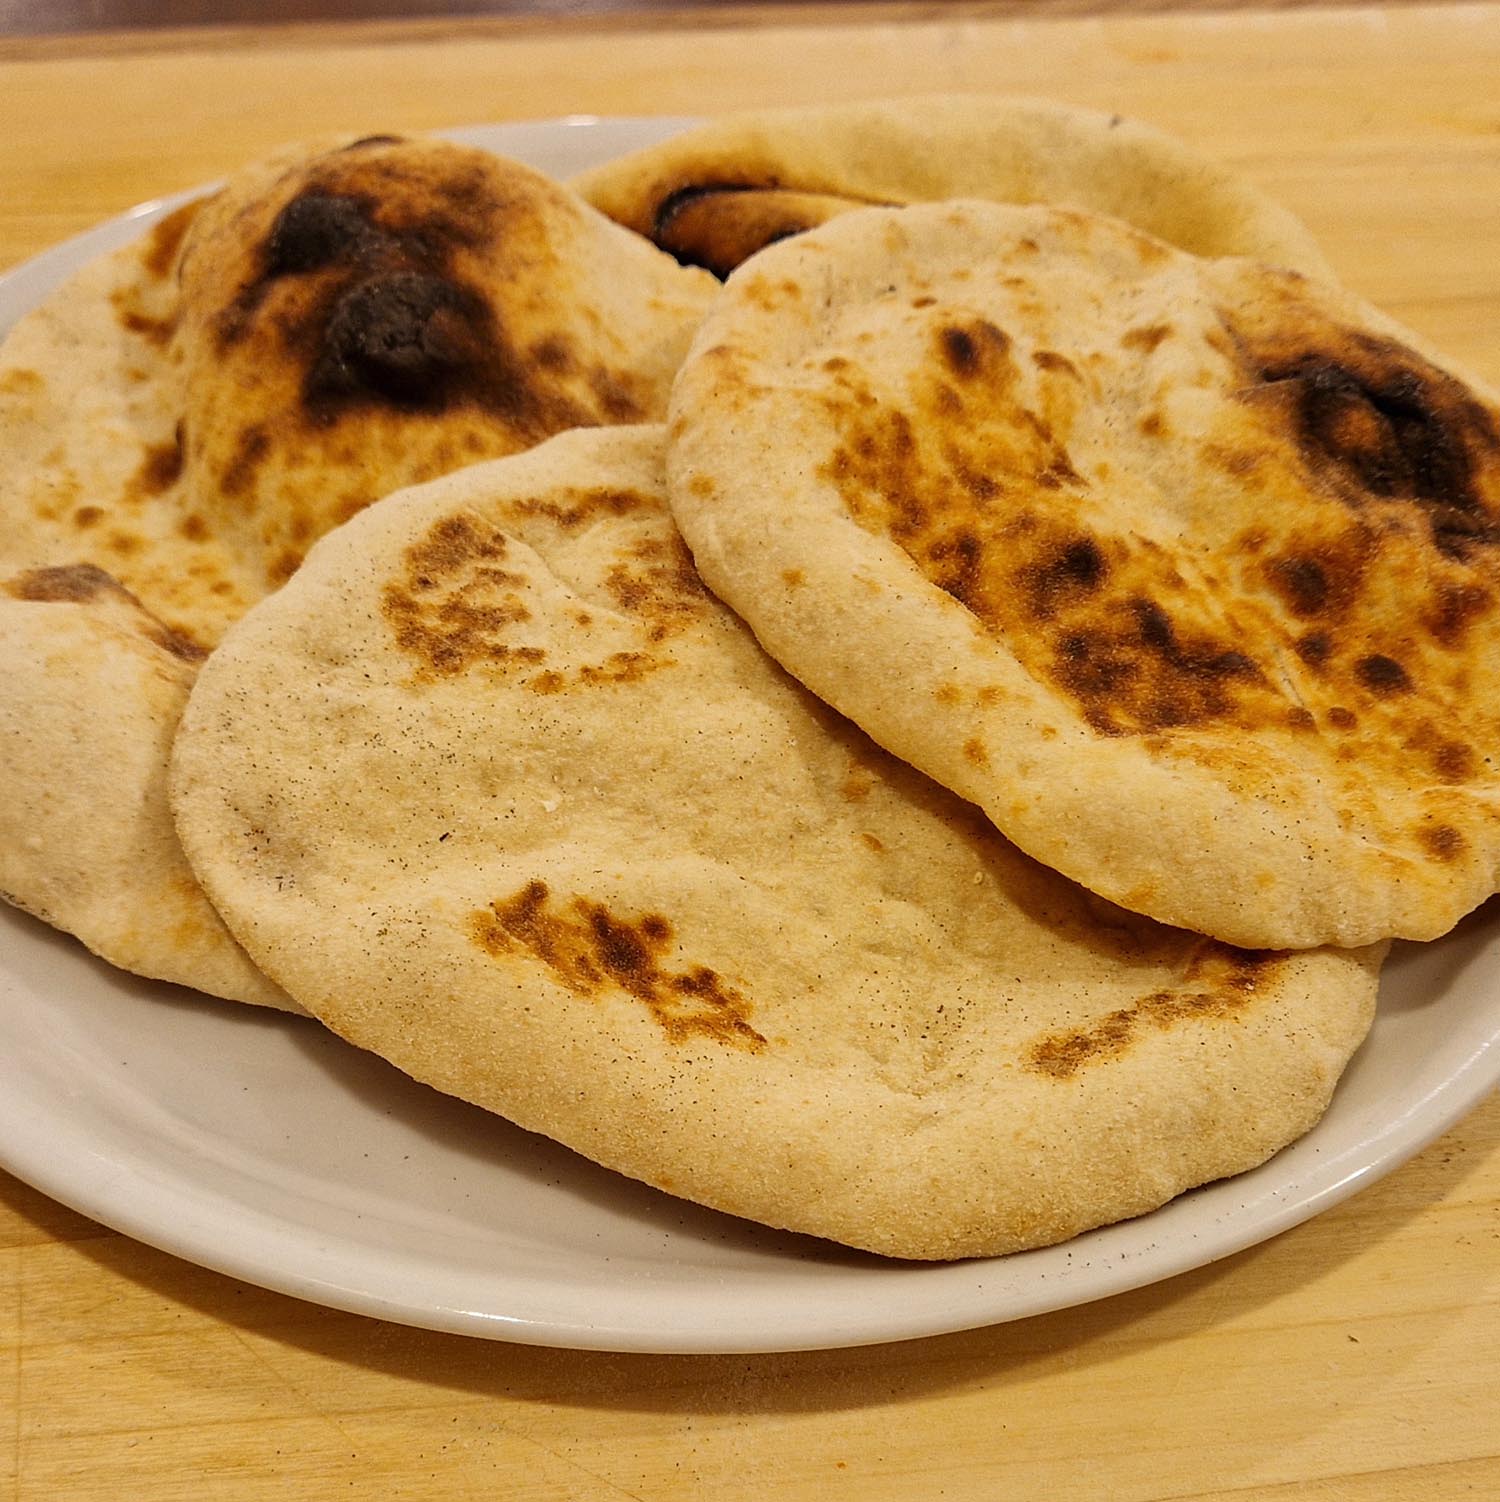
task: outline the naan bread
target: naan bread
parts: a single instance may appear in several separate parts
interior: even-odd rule
[[[661,1188],[738,1214],[900,1256],[930,1258],[1010,1252],[1151,1209],[1189,1186],[1252,1166],[1313,1124],[1370,1020],[1380,952],[1248,953],[1126,914],[1032,862],[973,810],[877,748],[781,672],[700,582],[664,504],[659,430],[582,431],[388,499],[317,545],[296,577],[235,627],[198,677],[175,748],[173,801],[184,846],[202,882],[254,959],[335,1031],[418,1077]]]
[[[162,222],[141,242],[94,262],[14,330],[0,352],[0,773],[8,796],[0,824],[0,889],[122,967],[244,1000],[288,1005],[233,947],[184,865],[161,793],[164,754],[197,663],[230,621],[288,577],[313,539],[387,491],[478,459],[514,452],[565,426],[661,417],[671,376],[715,284],[705,273],[685,270],[532,170],[463,146],[380,137],[326,148],[292,148]]]
[[[725,276],[759,248],[858,207],[974,197],[1008,202],[1064,204],[1119,216],[1188,251],[1206,255],[1251,255],[1315,275],[1328,275],[1327,263],[1303,224],[1245,182],[1166,134],[1122,117],[1036,99],[975,95],[941,95],[777,109],[728,116],[577,175],[571,183],[590,203],[684,261]]]
[[[673,507],[704,578],[751,626],[774,657],[888,748],[979,805],[1027,852],[1123,906],[1239,944],[1274,947],[1435,937],[1495,889],[1500,835],[1500,410],[1492,396],[1373,308],[1341,290],[1242,259],[1197,260],[1102,215],[971,203],[853,214],[764,253],[729,283],[674,388],[669,469]]]

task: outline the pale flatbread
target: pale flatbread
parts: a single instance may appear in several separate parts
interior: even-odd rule
[[[1122,905],[1235,943],[1272,947],[1436,937],[1495,889],[1500,837],[1500,412],[1493,398],[1368,305],[1340,290],[1245,260],[1200,261],[1100,215],[973,203],[854,214],[765,253],[729,282],[673,392],[671,501],[705,580],[747,620],[771,654],[884,745],[980,805],[1021,848]]]
[[[577,175],[571,184],[595,206],[688,264],[704,266],[723,277],[760,248],[858,207],[975,197],[1007,202],[1064,204],[1115,215],[1195,254],[1254,256],[1315,275],[1328,276],[1328,266],[1307,228],[1255,188],[1183,143],[1140,122],[1046,100],[988,95],[924,95],[907,98],[817,105],[730,115]]]
[[[164,753],[199,658],[251,603],[284,581],[314,538],[387,491],[481,458],[514,452],[565,426],[660,417],[673,370],[715,285],[705,273],[684,270],[531,169],[448,142],[372,139],[287,151],[240,174],[219,194],[174,213],[137,244],[97,260],[16,327],[0,351],[0,774],[0,889],[123,967],[243,1000],[288,1004],[233,948],[183,863],[161,795]]]
[[[416,1076],[656,1186],[731,1212],[895,1255],[928,1258],[1010,1252],[1151,1209],[1189,1186],[1252,1166],[1313,1124],[1370,1021],[1380,952],[1246,953],[1123,913],[1024,857],[969,807],[879,750],[781,672],[699,581],[663,500],[659,430],[571,432],[519,457],[472,469],[386,500],[316,546],[298,576],[236,626],[199,676],[175,747],[173,800],[184,845],[202,882],[252,956],[330,1027]]]

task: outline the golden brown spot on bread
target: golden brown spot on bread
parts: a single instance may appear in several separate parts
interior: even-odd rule
[[[208,655],[208,649],[202,646],[185,633],[161,623],[157,623],[146,632],[149,639],[172,655],[186,662],[195,663],[203,661]]]
[[[265,428],[257,423],[243,429],[238,435],[229,462],[219,477],[219,488],[229,497],[237,498],[245,496],[254,484],[258,470],[271,451],[271,439]]]
[[[149,446],[131,483],[131,488],[137,493],[148,497],[158,495],[171,488],[182,475],[183,455],[179,442],[173,441]]]
[[[993,326],[965,321],[937,332],[937,359],[913,378],[910,396],[900,405],[860,400],[868,390],[852,370],[834,374],[826,399],[840,438],[822,470],[859,524],[898,543],[926,576],[1004,640],[1029,671],[1073,699],[1086,721],[1104,735],[1130,733],[1246,716],[1284,725],[1287,703],[1239,642],[1255,638],[1228,620],[1203,622],[1171,601],[1185,586],[1171,554],[1133,538],[1098,536],[1077,521],[1084,487],[1064,445],[1076,397],[1045,397],[1039,411],[1024,403],[1012,379],[1008,341]],[[938,382],[965,372],[970,405],[963,425],[925,422]]]
[[[142,636],[182,660],[196,663],[206,657],[207,651],[187,634],[168,625],[144,607],[134,594],[109,573],[91,563],[32,568],[6,579],[0,587],[14,598],[30,602],[86,604],[102,597],[112,597],[126,603],[135,613],[135,620]]]
[[[39,602],[88,602],[103,593],[115,593],[134,600],[134,596],[110,573],[92,564],[76,564],[33,568],[12,576],[4,582],[5,591],[17,599]]]
[[[117,320],[122,328],[154,345],[165,346],[169,341],[175,329],[175,321],[170,318],[159,318],[143,313],[138,309],[130,306],[117,296],[115,302]]]
[[[1443,781],[1450,783],[1460,783],[1468,780],[1474,776],[1478,768],[1479,761],[1474,748],[1460,741],[1445,739],[1439,741],[1432,749],[1432,762],[1434,770]]]
[[[556,489],[545,496],[523,498],[513,504],[516,514],[527,517],[545,517],[565,532],[575,533],[603,518],[619,518],[643,510],[658,510],[660,503],[642,493],[616,488],[580,489]]]
[[[102,519],[105,514],[101,507],[89,505],[77,508],[73,514],[73,522],[78,528],[85,530],[94,526]]]
[[[149,275],[164,279],[173,269],[185,234],[207,199],[195,199],[171,212],[153,226],[144,243],[141,262]]]
[[[1161,343],[1171,336],[1172,330],[1170,326],[1165,324],[1154,324],[1148,326],[1138,327],[1127,330],[1121,337],[1121,347],[1140,353],[1149,354],[1159,347]]]
[[[749,1024],[752,1007],[744,995],[708,966],[694,965],[673,968],[665,962],[674,947],[675,929],[668,919],[654,912],[627,918],[588,898],[576,896],[565,902],[554,899],[545,882],[533,879],[511,896],[470,914],[472,939],[493,956],[527,953],[546,967],[557,981],[576,995],[595,998],[622,991],[640,1001],[674,1044],[702,1039],[759,1051],[767,1040]]]
[[[46,381],[39,372],[25,367],[14,367],[8,370],[0,371],[0,395],[24,396],[38,394],[46,388]]]
[[[1047,1035],[1032,1045],[1027,1058],[1033,1070],[1059,1080],[1071,1079],[1085,1069],[1123,1057],[1147,1030],[1166,1031],[1185,1022],[1202,1021],[1224,1024],[1236,1021],[1253,1001],[1262,982],[1284,961],[1284,956],[1272,952],[1244,951],[1208,941],[1185,970],[1182,987],[1160,989],[1084,1028]]]
[[[685,627],[702,615],[710,600],[684,541],[675,532],[643,538],[633,545],[623,560],[610,566],[604,577],[604,588],[619,608],[643,619],[649,640],[660,642]]]
[[[279,552],[269,565],[267,571],[268,578],[274,587],[278,587],[286,583],[300,567],[305,555],[301,549],[287,548]]]
[[[978,738],[971,737],[964,742],[962,748],[962,753],[965,759],[977,767],[984,767],[989,765],[989,758],[986,748]]]
[[[1014,367],[1010,357],[1011,340],[1004,332],[985,319],[974,319],[964,323],[944,326],[938,330],[937,339],[940,356],[953,376],[966,381],[980,378],[1009,379],[1014,377]]]
[[[1459,830],[1447,825],[1424,825],[1418,831],[1418,837],[1426,853],[1436,862],[1449,863],[1459,858],[1465,849],[1465,841]]]
[[[866,801],[875,786],[875,778],[857,764],[852,764],[839,787],[840,796],[847,802],[856,803]]]
[[[209,535],[209,529],[206,521],[200,514],[193,512],[186,515],[179,521],[177,529],[180,535],[189,541],[198,542],[205,541]]]
[[[806,580],[805,572],[799,568],[787,568],[782,571],[783,582],[790,588],[796,588],[805,584]]]
[[[500,530],[466,513],[444,516],[404,552],[404,575],[385,586],[381,608],[400,648],[417,659],[424,670],[449,677],[480,663],[538,662],[546,655],[542,648],[509,641],[512,626],[530,619],[530,612],[516,589],[525,578],[504,568],[510,542]]]
[[[861,833],[861,839],[868,847],[878,853],[884,853],[887,847],[879,838],[872,833],[866,831]]]
[[[1035,350],[1031,357],[1038,369],[1067,376],[1080,381],[1082,378],[1077,368],[1071,360],[1058,352],[1046,350]]]

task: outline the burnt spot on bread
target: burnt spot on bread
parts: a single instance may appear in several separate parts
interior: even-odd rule
[[[451,404],[456,393],[483,367],[496,342],[488,302],[470,288],[421,272],[399,272],[367,279],[345,291],[332,306],[319,351],[303,386],[308,407],[321,410],[370,397],[405,410],[440,411]]]
[[[513,894],[469,915],[469,931],[474,941],[494,958],[526,955],[545,966],[557,982],[576,995],[596,999],[623,993],[639,1001],[673,1044],[703,1041],[760,1051],[768,1041],[749,1022],[753,1008],[742,992],[709,966],[670,962],[677,945],[674,925],[660,913],[622,915],[587,897],[556,898],[543,880],[531,880]]]
[[[373,207],[368,197],[308,190],[291,199],[278,214],[267,237],[263,254],[262,281],[268,283],[284,276],[306,274],[345,261],[356,261],[371,256],[387,238],[375,225],[372,218]]]
[[[823,223],[848,209],[859,207],[864,200],[784,189],[771,177],[759,181],[696,182],[680,185],[661,198],[651,219],[649,235],[653,242],[683,265],[703,268],[722,280],[760,250]]]
[[[1318,669],[1329,660],[1333,649],[1331,638],[1324,631],[1310,631],[1296,638],[1293,643],[1293,649],[1297,655],[1309,668]]]
[[[1201,630],[1181,629],[1158,602],[1138,596],[1112,600],[1092,617],[1092,624],[1053,636],[1051,678],[1074,697],[1091,728],[1104,735],[1151,732],[1231,718],[1242,705],[1240,690],[1248,685],[1264,689],[1264,676],[1251,658],[1223,638]]]
[[[1463,562],[1500,541],[1496,475],[1500,470],[1500,419],[1463,382],[1391,338],[1338,324],[1315,312],[1304,319],[1287,318],[1275,338],[1232,331],[1255,383],[1243,396],[1259,404],[1270,398],[1310,472],[1347,503],[1356,506],[1372,501],[1413,503],[1425,521],[1429,541],[1442,556]]]
[[[1361,658],[1355,663],[1354,670],[1356,678],[1366,689],[1377,697],[1384,698],[1409,692],[1413,685],[1406,670],[1398,661],[1384,654],[1371,654]]]
[[[419,420],[465,411],[481,419],[490,435],[481,458],[528,446],[565,427],[644,420],[651,398],[630,376],[586,362],[561,332],[514,342],[485,286],[505,287],[510,266],[527,275],[548,254],[541,206],[504,180],[494,163],[459,150],[441,159],[401,143],[372,138],[362,150],[342,149],[311,163],[294,195],[280,206],[250,253],[246,276],[211,325],[217,348],[299,373],[299,398],[287,421],[316,429],[333,429],[347,416],[375,409]]]
[[[1471,625],[1480,620],[1491,610],[1495,600],[1491,590],[1471,580],[1460,582],[1444,581],[1437,584],[1421,617],[1421,623],[1440,646],[1452,650],[1462,650]]]
[[[1058,1080],[1072,1080],[1086,1069],[1119,1060],[1149,1032],[1164,1032],[1188,1023],[1232,1024],[1241,1018],[1285,961],[1284,953],[1240,950],[1207,941],[1186,966],[1181,985],[1155,990],[1129,1006],[1114,1011],[1085,1027],[1048,1034],[1035,1042],[1025,1055],[1031,1070]]]
[[[1062,601],[1093,593],[1105,582],[1109,565],[1096,538],[1079,536],[1060,543],[1048,554],[1029,561],[1017,571],[1016,580],[1028,594],[1031,613],[1037,620],[1047,620],[1055,615]]]

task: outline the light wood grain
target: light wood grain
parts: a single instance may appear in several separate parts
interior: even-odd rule
[[[360,1497],[591,1502],[846,1498],[901,1502],[1098,1498],[1121,1502],[1375,1502],[1500,1496],[1500,1106],[1494,1097],[1412,1163],[1319,1220],[1215,1266],[1089,1307],[968,1334],[850,1352],[704,1359],[591,1355],[490,1345],[327,1311],[205,1272],[99,1227],[15,1181],[0,1178],[0,1496],[19,1502]],[[763,103],[952,87],[1041,92],[1150,118],[1238,166],[1308,220],[1348,280],[1497,382],[1500,368],[1500,6],[1032,22],[828,13],[790,25],[620,30],[379,27],[57,45],[8,43],[0,54],[0,264],[16,260],[139,200],[211,178],[285,138],[331,129],[405,128],[572,113],[708,112]]]

